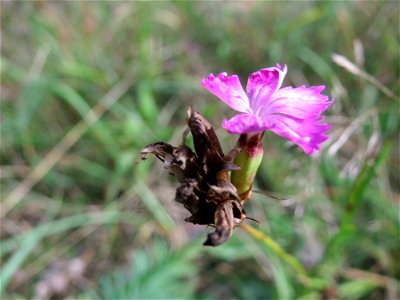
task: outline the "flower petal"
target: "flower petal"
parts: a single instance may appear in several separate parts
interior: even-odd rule
[[[319,143],[320,144],[329,138],[324,133],[331,128],[331,125],[327,123],[322,124],[317,122],[322,121],[322,117],[318,118],[300,119],[284,115],[271,115],[266,120],[264,127],[283,137],[284,138],[293,142],[302,148],[305,153],[309,155],[315,150],[320,149]]]
[[[229,133],[238,134],[257,132],[269,130],[297,144],[307,155],[320,148],[320,144],[328,138],[325,133],[332,125],[325,123],[320,123],[323,119],[320,115],[334,102],[321,93],[325,87],[321,86],[306,87],[302,86],[297,88],[287,87],[280,89],[283,80],[287,72],[287,65],[274,67],[265,68],[250,74],[246,88],[247,96],[244,92],[236,75],[228,76],[224,72],[215,77],[211,74],[201,81],[202,86],[207,89],[236,111],[243,112],[228,120],[223,120],[222,125]]]
[[[263,127],[262,121],[261,119],[254,115],[248,114],[238,114],[229,120],[225,119],[224,119],[222,123],[222,127],[232,134],[239,134],[253,132],[259,132],[265,130]]]
[[[287,68],[286,64],[283,68],[277,63],[276,67],[271,67],[262,69],[249,75],[246,89],[248,96],[250,100],[250,106],[255,113],[263,106],[270,96],[274,92],[279,89],[285,76],[287,72]]]
[[[297,88],[287,87],[281,89],[272,94],[259,113],[262,118],[266,118],[270,115],[275,114],[279,114],[288,115],[293,117],[302,119],[318,117],[326,108],[332,104],[333,100],[329,100],[328,96],[319,93],[324,90],[325,86],[318,86],[308,87],[302,86]]]
[[[237,75],[227,76],[227,73],[223,72],[225,73],[221,73],[215,77],[213,74],[209,74],[208,77],[201,80],[201,84],[204,88],[208,90],[233,109],[240,112],[249,113],[251,112],[247,95],[245,93],[240,83],[239,79]]]

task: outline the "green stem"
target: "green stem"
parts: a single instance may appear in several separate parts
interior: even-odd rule
[[[261,241],[264,245],[289,265],[292,269],[296,271],[296,276],[299,282],[305,286],[310,288],[321,289],[327,286],[324,281],[309,277],[305,269],[301,263],[293,256],[289,254],[281,247],[270,237],[261,231],[243,223],[239,225],[239,226],[250,235],[257,240]]]

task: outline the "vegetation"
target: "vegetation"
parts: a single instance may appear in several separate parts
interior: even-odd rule
[[[399,222],[399,52],[399,7],[396,1],[213,2],[181,1],[151,2],[94,2],[1,1],[1,8],[1,274],[0,287],[2,299],[89,299],[230,299],[331,299],[397,299],[399,295],[400,259]],[[229,108],[200,87],[199,80],[209,73],[227,72],[240,75],[244,84],[249,73],[277,63],[287,64],[289,69],[284,85],[327,85],[326,93],[336,100],[325,118],[334,125],[321,151],[311,157],[276,135],[266,132],[264,159],[257,176],[252,198],[245,206],[248,215],[258,221],[247,220],[245,228],[236,228],[230,240],[216,249],[201,246],[208,228],[183,222],[188,212],[173,199],[177,183],[156,160],[140,161],[140,148],[160,140],[177,145],[185,128],[186,107],[191,106],[211,121],[227,152],[238,139],[220,128],[221,119],[234,115]]]

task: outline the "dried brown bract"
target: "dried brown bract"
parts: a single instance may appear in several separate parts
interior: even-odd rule
[[[183,205],[192,215],[185,220],[194,224],[210,225],[215,227],[215,231],[209,234],[203,245],[216,246],[226,241],[230,236],[234,227],[242,222],[246,216],[235,187],[230,183],[228,172],[237,168],[233,165],[229,156],[225,156],[214,130],[208,121],[198,113],[188,108],[188,126],[193,138],[195,152],[183,144],[177,147],[161,142],[149,145],[141,150],[142,159],[146,159],[147,154],[152,154],[165,163],[164,167],[170,171],[178,180],[181,184],[176,191],[175,200]],[[184,137],[188,134],[186,130]]]

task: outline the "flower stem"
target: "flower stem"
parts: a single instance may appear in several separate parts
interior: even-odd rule
[[[246,232],[251,235],[255,239],[261,241],[265,246],[273,252],[284,261],[297,272],[296,277],[299,282],[306,287],[318,289],[325,288],[326,284],[323,280],[312,278],[308,276],[306,271],[302,264],[293,256],[289,254],[270,237],[261,231],[252,227],[247,224],[241,223],[239,226]]]

